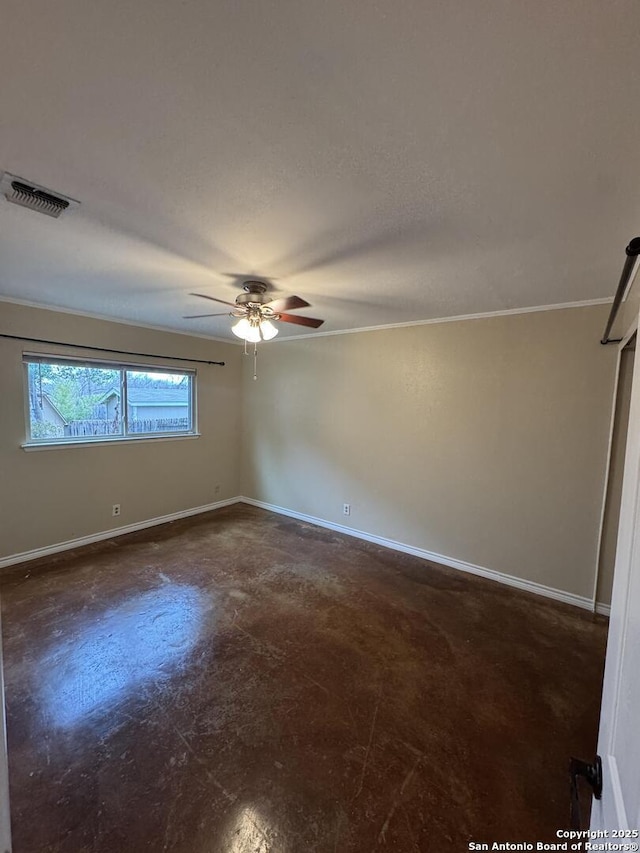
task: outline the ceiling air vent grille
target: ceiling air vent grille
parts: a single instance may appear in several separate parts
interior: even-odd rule
[[[19,177],[5,173],[0,184],[5,197],[8,201],[58,219],[62,213],[71,208],[76,206],[80,203]]]

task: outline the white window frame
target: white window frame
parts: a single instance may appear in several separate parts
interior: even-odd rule
[[[38,352],[23,352],[22,356],[24,380],[25,440],[21,447],[26,450],[120,443],[124,442],[157,441],[194,438],[200,435],[197,428],[197,370],[156,365],[152,363],[139,363],[56,355]],[[35,439],[31,438],[31,424],[29,374],[29,365],[39,363],[68,365],[89,368],[117,370],[121,372],[121,381],[122,433],[115,435],[82,436],[72,437]],[[190,380],[189,385],[190,430],[141,433],[128,433],[127,387],[126,371],[131,371],[187,375]]]

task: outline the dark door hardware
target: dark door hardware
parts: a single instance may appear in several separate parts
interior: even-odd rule
[[[626,249],[626,257],[621,276],[614,298],[604,333],[600,343],[604,345],[621,342],[621,338],[611,339],[609,336],[620,306],[626,297],[629,289],[633,281],[639,260],[640,254],[640,237],[635,237],[630,242]]]
[[[571,829],[579,830],[583,828],[581,824],[580,804],[578,786],[578,777],[584,777],[593,790],[593,796],[600,801],[602,794],[602,764],[600,756],[596,755],[594,763],[590,764],[581,760],[571,757],[569,769],[570,775],[571,797],[570,819]]]

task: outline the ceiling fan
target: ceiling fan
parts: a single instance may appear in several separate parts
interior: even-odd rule
[[[184,319],[191,319],[228,315],[239,320],[232,327],[232,331],[237,337],[254,344],[274,338],[279,333],[274,321],[285,322],[317,329],[323,324],[323,320],[288,313],[289,311],[309,306],[309,303],[297,296],[270,299],[266,294],[267,286],[264,282],[256,280],[246,280],[243,285],[244,293],[239,294],[234,303],[203,294],[193,293],[192,295],[228,306],[233,310],[226,312],[185,316]]]

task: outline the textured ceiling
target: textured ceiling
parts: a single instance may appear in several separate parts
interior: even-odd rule
[[[324,331],[611,297],[614,291],[628,240],[640,232],[640,114],[635,103],[640,81],[640,4],[631,0],[509,0],[424,0],[397,2],[266,0],[109,0],[3,0],[0,35],[0,168],[82,201],[81,209],[57,221],[0,201],[0,296],[220,337],[229,335],[229,317],[190,321],[181,315],[205,312],[208,304],[189,295],[193,290],[234,301],[242,277],[265,277],[278,293],[297,293],[314,305],[305,312],[326,319]],[[283,334],[313,334],[296,326],[283,328]]]

